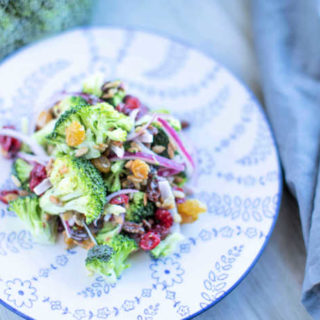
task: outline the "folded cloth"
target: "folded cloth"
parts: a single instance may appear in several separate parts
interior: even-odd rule
[[[320,147],[320,14],[320,2],[316,0],[254,0],[252,4],[252,13],[255,42],[260,68],[261,78],[267,111],[274,130],[279,149],[287,184],[298,201],[303,234],[307,253],[307,257],[303,287],[302,300],[306,308],[315,319],[320,319],[320,173],[319,169]]]

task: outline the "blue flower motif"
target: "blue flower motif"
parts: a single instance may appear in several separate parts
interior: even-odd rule
[[[61,256],[57,256],[56,259],[56,263],[61,266],[65,266],[67,264],[68,260],[67,256],[65,255],[59,255]]]
[[[211,231],[210,233],[208,230],[202,229],[199,235],[199,236],[201,240],[206,241],[210,240],[212,237]]]
[[[167,290],[166,293],[166,299],[173,300],[175,300],[176,293],[172,291]]]
[[[252,227],[248,227],[245,233],[246,234],[248,238],[252,238],[256,237],[258,233],[257,232],[256,228]]]
[[[8,301],[12,302],[15,306],[19,308],[24,306],[28,308],[32,308],[33,304],[38,298],[36,294],[37,290],[33,287],[32,286],[30,281],[29,280],[23,281],[19,279],[13,279],[15,280],[7,281],[6,285],[7,287],[5,291],[3,292],[6,294],[7,298]]]
[[[86,311],[83,309],[78,309],[73,313],[73,317],[77,319],[77,320],[81,320],[85,318],[86,318]]]
[[[177,312],[180,316],[184,317],[190,314],[190,310],[188,306],[184,305],[180,305],[177,311]]]
[[[150,269],[153,271],[151,275],[152,278],[157,280],[157,283],[159,283],[167,287],[173,286],[176,283],[182,283],[183,281],[182,275],[184,274],[184,270],[183,270],[178,262],[174,260],[170,257],[164,259],[160,259],[156,261],[150,265]]]
[[[108,317],[111,313],[109,309],[106,307],[102,308],[101,308],[97,310],[97,318],[104,319],[108,318]]]
[[[190,244],[188,243],[184,243],[180,244],[180,252],[183,253],[189,253],[190,251]]]
[[[46,277],[44,278],[48,277],[50,269],[46,268],[43,268],[39,270],[39,276],[42,277]]]
[[[150,289],[143,289],[142,292],[142,297],[150,297],[152,292],[152,290]]]
[[[135,308],[134,303],[135,305],[135,302],[131,300],[125,300],[123,304],[122,303],[122,308],[127,312],[133,310]]]
[[[52,301],[50,302],[51,306],[51,309],[54,310],[61,310],[62,306],[61,307],[61,302],[59,301]]]

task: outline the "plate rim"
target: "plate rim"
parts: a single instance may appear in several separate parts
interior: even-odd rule
[[[103,25],[94,25],[80,26],[68,29],[62,32],[55,33],[44,37],[43,38],[26,45],[18,49],[3,59],[0,64],[0,67],[5,64],[17,55],[43,42],[66,35],[66,34],[78,31],[91,30],[116,30],[140,32],[155,36],[161,37],[197,51],[224,68],[247,92],[251,95],[252,99],[259,110],[271,135],[272,144],[275,150],[275,155],[279,173],[277,178],[278,186],[278,201],[272,223],[263,243],[259,251],[250,265],[237,281],[223,294],[217,299],[203,308],[183,319],[186,320],[190,320],[210,309],[233,291],[247,276],[257,263],[269,242],[270,238],[273,233],[279,214],[281,206],[283,193],[283,176],[278,146],[271,123],[270,123],[265,110],[257,97],[251,88],[238,76],[225,65],[215,58],[213,54],[209,53],[198,45],[191,44],[187,41],[178,36],[173,35],[165,31],[161,31],[155,28],[139,26],[114,24],[105,24]],[[35,320],[35,319],[20,311],[4,301],[0,297],[0,304],[12,312],[26,320]]]

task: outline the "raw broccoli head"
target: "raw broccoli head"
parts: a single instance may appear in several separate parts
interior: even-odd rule
[[[132,129],[133,123],[131,119],[125,115],[117,111],[108,103],[100,103],[93,106],[83,105],[74,107],[62,114],[58,120],[52,133],[48,137],[50,143],[55,145],[58,151],[62,152],[62,153],[74,155],[79,148],[88,148],[88,152],[84,154],[84,158],[89,159],[100,157],[102,151],[97,148],[99,145],[104,144],[109,140],[122,141],[126,140],[127,133]],[[83,142],[76,146],[68,146],[66,139],[66,129],[74,122],[78,123],[85,129],[85,138]]]
[[[51,243],[55,241],[57,233],[57,221],[56,217],[51,217],[48,221],[44,212],[39,205],[39,198],[35,195],[29,195],[31,196],[20,197],[14,200],[9,203],[9,210],[14,211],[25,224],[38,241],[42,243]]]
[[[30,175],[31,170],[32,172],[33,167],[32,165],[25,161],[19,158],[14,162],[12,169],[12,174],[20,181],[21,185],[22,188],[27,189],[28,187],[28,183]]]
[[[144,205],[144,193],[142,192],[137,192],[133,194],[133,199],[126,213],[126,220],[136,222],[141,222],[142,220],[147,218],[153,216],[155,211],[155,204],[149,201],[148,200],[147,205]]]
[[[66,111],[74,107],[84,105],[88,105],[87,101],[83,98],[79,96],[69,96],[65,98],[57,103],[53,108],[53,113],[54,113],[56,117],[58,117]]]
[[[97,245],[88,250],[87,257],[85,261],[85,264],[88,270],[92,273],[97,273],[108,276],[113,277],[114,273],[109,271],[109,270],[113,271],[113,264],[112,257],[114,253],[114,251],[110,246],[106,245]]]
[[[106,191],[103,180],[98,170],[88,161],[66,155],[57,157],[53,165],[49,178],[53,186],[40,198],[40,205],[43,210],[51,214],[59,214],[66,211],[73,210],[82,213],[86,216],[87,223],[90,223],[99,216],[102,211],[106,201]]]
[[[88,262],[92,260],[95,263],[86,263],[87,268],[91,271],[97,272],[108,277],[110,281],[115,281],[122,273],[126,269],[131,266],[127,261],[127,259],[130,254],[138,249],[138,247],[135,241],[127,236],[119,234],[110,239],[109,241],[99,243],[99,247],[107,247],[101,250],[96,249],[98,253],[94,256],[100,255],[103,257],[100,259],[92,259],[88,260]],[[111,256],[108,255],[112,252]],[[108,254],[104,254],[105,251]],[[89,252],[88,257],[89,259]]]
[[[184,239],[182,238],[184,238],[182,234],[178,232],[169,235],[163,240],[153,249],[150,252],[152,257],[156,259],[167,256],[168,255],[172,253],[175,249],[178,243]]]
[[[83,85],[82,91],[85,93],[93,95],[97,97],[100,97],[102,94],[102,87],[104,80],[104,76],[102,73],[98,72],[98,73],[93,74],[88,77],[84,80]]]

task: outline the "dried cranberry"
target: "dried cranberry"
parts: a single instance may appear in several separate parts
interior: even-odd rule
[[[149,200],[155,202],[159,201],[160,197],[159,183],[158,182],[157,176],[151,173],[150,172],[148,176],[147,187],[147,196]]]
[[[8,200],[6,198],[7,195],[10,194],[14,194],[18,195],[19,194],[17,190],[3,190],[5,191],[0,191],[0,201],[6,204],[8,204]]]
[[[149,231],[141,237],[139,244],[140,248],[144,250],[151,250],[155,248],[160,242],[160,237],[158,233],[151,231]]]
[[[182,119],[181,124],[182,129],[185,129],[189,127],[190,125],[191,124],[187,121],[183,120]]]
[[[112,204],[120,205],[121,204],[128,204],[129,200],[129,197],[127,195],[123,194],[122,195],[116,196],[117,197],[111,199],[109,203]]]
[[[126,95],[123,100],[126,108],[130,110],[132,110],[140,108],[141,104],[141,103],[139,99],[135,97],[130,95]]]
[[[173,218],[171,214],[168,210],[162,209],[157,209],[155,215],[156,220],[160,223],[159,224],[163,226],[168,229],[172,226],[173,222]]]
[[[184,189],[180,187],[174,186],[173,185],[173,189],[179,191],[184,192]]]
[[[45,179],[47,178],[46,167],[38,163],[37,162],[30,173],[30,181],[29,186],[31,191],[34,191],[34,188],[38,185]]]
[[[3,155],[7,158],[13,158],[21,148],[22,144],[18,139],[11,137],[3,135],[0,135],[0,145],[2,149],[3,153]],[[15,127],[13,126],[3,126],[4,129],[15,129]]]

